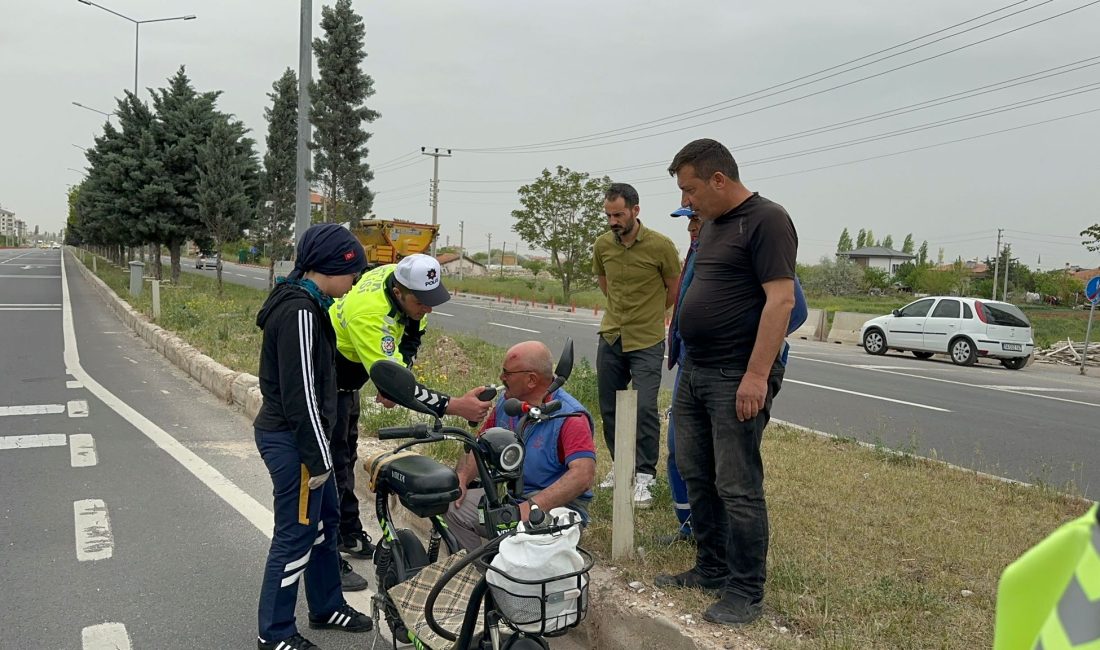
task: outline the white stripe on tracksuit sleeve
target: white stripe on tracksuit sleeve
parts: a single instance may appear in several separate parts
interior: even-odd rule
[[[320,409],[317,401],[313,362],[313,341],[315,318],[312,312],[304,309],[298,311],[298,330],[301,359],[302,377],[306,393],[306,400],[309,417],[323,462],[327,470],[332,468],[331,453],[321,425]]]

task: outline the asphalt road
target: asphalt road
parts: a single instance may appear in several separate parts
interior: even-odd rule
[[[792,358],[782,391],[775,401],[774,417],[800,426],[935,457],[963,466],[1026,482],[1042,481],[1058,486],[1072,480],[1086,496],[1100,499],[1100,370],[1082,378],[1075,369],[1037,364],[1013,372],[987,361],[970,368],[955,366],[941,356],[925,362],[903,354],[870,357],[858,347],[792,340]],[[595,361],[598,319],[589,309],[574,314],[459,296],[431,315],[432,327],[475,335],[503,347],[527,339],[541,339],[557,352],[569,337],[575,341],[577,355]],[[267,270],[225,263],[226,280],[263,288]],[[663,384],[670,388],[674,375],[666,371]],[[183,270],[210,274],[214,271],[196,271],[191,260]]]
[[[4,631],[0,647],[99,650],[103,648],[255,648],[257,596],[271,529],[271,484],[252,440],[250,422],[205,391],[139,340],[109,312],[69,261],[63,276],[60,251],[0,250],[0,368],[0,491],[5,497],[0,513],[0,583],[5,591],[0,616]],[[324,648],[369,648],[374,636],[307,630],[304,597],[297,608],[303,633]],[[349,595],[348,602],[369,613],[363,592]]]

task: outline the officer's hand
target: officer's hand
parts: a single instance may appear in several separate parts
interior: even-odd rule
[[[314,490],[322,486],[331,474],[331,470],[330,470],[318,476],[311,476],[308,480],[308,486],[310,490]]]
[[[460,397],[451,399],[447,408],[446,414],[461,417],[470,422],[480,422],[485,419],[492,405],[492,401],[482,401],[477,397],[484,389],[483,385],[472,389]]]
[[[386,398],[381,395],[376,395],[375,400],[377,403],[381,404],[384,408],[389,409],[396,407],[396,403]]]

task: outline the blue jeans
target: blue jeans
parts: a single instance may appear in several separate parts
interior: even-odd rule
[[[345,603],[341,589],[337,535],[339,519],[335,481],[331,475],[324,485],[314,490],[308,490],[308,472],[301,462],[293,432],[268,432],[255,430],[256,445],[272,477],[274,502],[274,531],[265,569],[258,606],[258,634],[260,639],[269,643],[283,640],[297,633],[294,614],[298,581],[304,576],[306,595],[310,612],[320,616],[333,612]]]
[[[705,577],[728,579],[725,594],[753,602],[763,600],[769,530],[763,482],[764,477],[760,449],[762,433],[769,420],[772,401],[781,388],[783,367],[773,368],[768,381],[768,392],[763,409],[751,421],[739,422],[736,415],[736,394],[745,369],[698,368],[688,361],[683,366],[674,401],[674,415],[677,427],[676,461],[688,490],[694,534],[697,542],[696,570]]]
[[[679,523],[679,532],[686,535],[692,535],[690,505],[687,488],[676,464],[676,431],[675,418],[670,409],[667,436],[667,447],[668,451],[667,466],[670,488],[675,514]],[[673,391],[674,397],[682,375],[682,367],[678,365]]]

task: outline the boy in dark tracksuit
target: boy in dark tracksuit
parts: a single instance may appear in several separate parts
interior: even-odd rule
[[[335,418],[336,391],[335,370],[335,336],[327,311],[333,299],[347,292],[367,265],[361,244],[342,226],[321,223],[308,229],[299,242],[295,269],[275,286],[257,316],[257,324],[264,332],[259,375],[263,404],[254,422],[256,443],[273,481],[275,527],[259,599],[258,649],[263,650],[305,650],[318,647],[299,635],[294,618],[298,581],[304,578],[311,628],[364,632],[372,629],[372,619],[348,606],[341,592],[336,533],[339,518],[329,441]]]

